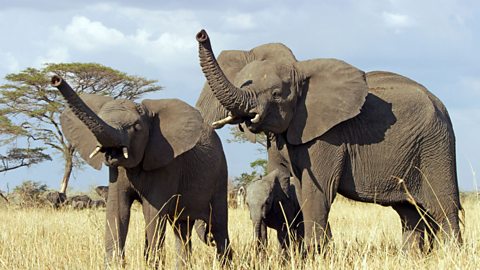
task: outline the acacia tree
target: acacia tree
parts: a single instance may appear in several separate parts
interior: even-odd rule
[[[13,148],[9,149],[6,155],[0,155],[0,172],[4,172],[22,167],[29,166],[42,162],[46,160],[51,160],[51,156],[43,152],[46,149],[38,147],[39,148]]]
[[[136,99],[146,93],[157,91],[161,89],[156,80],[149,80],[142,77],[130,75],[102,65],[93,63],[65,63],[61,64],[46,64],[42,69],[28,68],[18,73],[8,74],[5,78],[7,83],[0,87],[0,132],[10,140],[25,139],[29,143],[36,142],[46,149],[39,152],[51,151],[62,154],[65,164],[60,192],[65,193],[73,168],[79,167],[83,164],[78,157],[73,146],[67,142],[61,130],[59,117],[66,103],[60,93],[50,85],[50,79],[53,74],[63,77],[72,87],[76,92],[106,95],[116,98]]]

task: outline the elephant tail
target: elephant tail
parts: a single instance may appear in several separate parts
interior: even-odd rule
[[[194,224],[195,231],[196,231],[199,238],[208,246],[215,246],[215,244],[213,236],[210,229],[212,227],[204,221],[202,220],[196,220]]]

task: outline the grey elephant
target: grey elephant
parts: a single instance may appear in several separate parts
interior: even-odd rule
[[[101,197],[102,197],[105,202],[107,201],[108,197],[108,186],[97,186],[95,189],[96,193]]]
[[[303,218],[298,196],[301,189],[300,184],[294,177],[290,177],[290,172],[276,169],[266,175],[255,179],[246,186],[246,202],[254,228],[254,232],[255,238],[261,249],[267,247],[267,227],[276,230],[280,247],[285,251],[290,245],[291,239],[300,242],[304,235],[303,222]]]
[[[190,234],[195,220],[203,220],[209,227],[207,231],[213,235],[219,257],[230,258],[229,247],[227,204],[227,168],[221,142],[213,129],[204,123],[199,111],[178,99],[160,100],[144,100],[140,103],[122,99],[115,99],[106,96],[84,95],[80,98],[67,83],[58,76],[54,76],[51,83],[59,89],[69,106],[61,115],[62,130],[70,143],[78,150],[80,155],[88,164],[99,170],[103,162],[109,167],[109,181],[106,217],[105,246],[107,263],[114,259],[124,263],[124,250],[132,203],[136,200],[141,203],[146,226],[145,257],[148,262],[158,266],[164,253],[161,249],[164,243],[166,222],[171,223],[175,231],[177,250],[180,257],[186,258],[191,250]]]
[[[290,49],[279,43],[261,45],[249,51],[231,50],[222,52],[216,60],[207,33],[202,30],[196,36],[199,46],[200,65],[207,80],[197,104],[205,119],[216,127],[241,123],[245,131],[254,133],[267,132],[273,134],[269,147],[269,152],[276,152],[291,164],[290,170],[301,182],[304,204],[302,208],[305,231],[305,242],[309,248],[322,247],[331,236],[327,222],[332,203],[337,193],[354,200],[390,206],[400,215],[405,249],[424,247],[424,231],[433,234],[444,232],[442,239],[449,238],[460,244],[459,211],[461,207],[457,180],[454,131],[447,111],[441,101],[421,85],[412,80],[394,73],[378,71],[366,73],[342,61],[334,59],[320,59],[297,61]]]
[[[80,210],[84,209],[89,208],[92,201],[92,199],[87,195],[77,195],[69,197],[68,197],[65,204],[68,205],[70,205],[73,209]]]
[[[48,192],[46,195],[46,199],[51,205],[54,209],[57,209],[61,207],[66,202],[67,198],[65,193],[61,193],[57,191],[51,191],[53,192]]]
[[[79,200],[77,201],[72,201],[71,203],[71,207],[76,210],[81,210],[85,209],[90,208],[91,202],[92,201],[88,202]]]

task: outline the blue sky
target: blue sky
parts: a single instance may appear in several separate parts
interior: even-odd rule
[[[194,105],[204,83],[204,78],[199,67],[195,34],[202,28],[206,29],[211,37],[214,50],[218,53],[224,49],[238,49],[247,50],[264,43],[281,42],[290,47],[299,60],[318,58],[336,58],[344,60],[365,71],[386,70],[402,74],[421,83],[444,102],[451,116],[456,134],[458,173],[461,190],[475,190],[475,172],[480,171],[480,144],[477,139],[480,135],[480,52],[480,1],[427,0],[383,1],[379,0],[299,1],[265,0],[207,1],[34,1],[27,0],[9,1],[0,0],[0,77],[31,67],[40,67],[47,62],[97,62],[119,70],[157,80],[165,88],[161,92],[150,94],[148,98],[179,98]],[[44,182],[53,188],[58,188],[63,171],[61,157],[56,156],[54,161],[5,173],[0,175],[0,189],[12,188],[26,179]],[[227,144],[228,130],[220,131],[228,162],[230,176],[234,177],[249,169],[249,162],[261,156],[254,145]],[[93,185],[107,184],[107,170],[97,171],[86,167],[81,171],[76,171],[70,185],[75,189],[86,190]]]

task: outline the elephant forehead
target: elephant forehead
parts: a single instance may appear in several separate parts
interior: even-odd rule
[[[100,113],[99,111],[99,116],[105,121],[110,124],[115,125],[126,125],[135,123],[140,117],[140,116],[137,110],[137,105],[133,102],[129,100],[113,100],[102,107]]]
[[[266,196],[271,191],[273,184],[272,182],[262,178],[263,179],[255,180],[252,182],[247,186],[246,191],[247,197],[252,196],[260,195],[263,194]]]
[[[237,75],[234,81],[234,83],[237,87],[246,86],[249,84],[253,84],[256,86],[275,83],[282,81],[277,74],[277,70],[276,65],[273,61],[266,60],[264,61],[254,61],[246,65]]]

